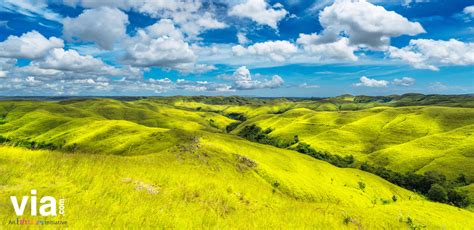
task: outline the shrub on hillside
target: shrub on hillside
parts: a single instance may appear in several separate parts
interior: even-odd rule
[[[457,191],[454,189],[452,189],[447,192],[448,202],[458,207],[464,207],[462,208],[469,206],[470,202],[469,197],[465,191]]]
[[[439,184],[433,184],[430,189],[429,189],[427,194],[429,199],[434,201],[441,202],[446,202],[448,199],[447,192],[445,188]]]
[[[431,189],[431,187],[435,184],[437,184],[443,187],[446,187],[446,177],[442,174],[438,172],[432,171],[428,171],[424,173],[424,176],[421,185],[421,189],[420,191],[424,193]]]

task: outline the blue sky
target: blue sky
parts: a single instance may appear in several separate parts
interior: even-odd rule
[[[0,0],[0,95],[8,96],[61,95],[227,95],[316,97],[334,96],[348,93],[358,95],[387,95],[413,92],[429,94],[463,94],[474,93],[474,2],[466,0],[320,0],[314,1],[292,0],[271,1],[261,0],[188,0],[170,1],[136,0],[100,1],[90,0]]]

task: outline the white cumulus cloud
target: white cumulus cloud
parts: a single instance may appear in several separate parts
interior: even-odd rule
[[[437,71],[440,65],[474,65],[474,43],[466,43],[453,39],[446,41],[442,40],[422,39],[417,39],[415,40],[411,40],[408,46],[402,48],[390,47],[388,52],[390,57],[400,59],[419,69],[428,69]]]
[[[102,7],[95,9],[90,9],[86,10],[76,18],[66,18],[63,22],[63,31],[64,37],[68,40],[76,40],[97,43],[102,49],[111,50],[115,42],[126,37],[126,27],[129,23],[127,15],[118,9],[114,8]]]
[[[232,7],[229,11],[229,16],[235,16],[239,17],[248,18],[262,25],[267,25],[274,29],[277,29],[279,21],[283,19],[288,13],[282,6],[281,4],[276,4],[272,7],[264,0],[246,0],[245,2],[236,5]]]
[[[384,7],[375,5],[365,0],[338,0],[333,4],[323,9],[319,16],[320,23],[324,29],[322,34],[321,42],[333,42],[337,40],[341,33],[346,33],[349,37],[350,43],[354,45],[362,45],[377,50],[385,49],[390,43],[390,38],[405,35],[413,36],[425,32],[425,31],[419,22],[411,22],[406,18],[393,11],[387,11]]]
[[[4,41],[0,43],[0,57],[13,58],[22,58],[35,59],[40,58],[46,55],[51,49],[64,47],[64,43],[63,40],[55,37],[46,38],[41,34],[34,30],[24,34],[19,37],[11,35]]]
[[[94,8],[107,7],[118,8],[127,11],[132,11],[144,14],[156,19],[171,19],[174,23],[180,27],[182,31],[192,37],[194,37],[206,30],[219,29],[227,27],[225,23],[216,19],[211,7],[205,8],[201,0],[141,0],[108,0],[104,1],[84,0],[66,0],[64,4],[71,6],[81,6],[87,8]]]
[[[283,85],[284,81],[281,77],[277,75],[273,75],[270,79],[265,79],[261,81],[252,79],[251,73],[250,72],[247,68],[246,66],[241,66],[234,72],[232,76],[227,77],[224,79],[231,80],[235,83],[234,84],[233,88],[240,90],[262,89],[263,88],[277,88]]]
[[[73,50],[65,50],[61,48],[57,48],[50,51],[49,55],[47,55],[43,60],[34,61],[31,63],[33,66],[37,66],[43,69],[50,69],[64,71],[70,71],[84,73],[111,74],[114,74],[116,69],[106,64],[101,60],[95,58],[89,55],[81,56],[77,51]]]
[[[173,69],[182,69],[183,66],[189,66],[194,63],[197,57],[188,43],[184,41],[182,33],[176,28],[171,20],[163,19],[147,28],[138,30],[135,36],[129,39],[126,43],[126,59],[125,61],[132,65],[140,67],[159,67]]]
[[[389,84],[389,82],[385,80],[381,80],[371,79],[365,76],[363,76],[359,79],[360,81],[361,82],[354,84],[354,86],[359,87],[387,87]]]
[[[321,37],[315,33],[311,34],[300,34],[298,40],[297,38],[297,43],[303,46],[303,48],[307,53],[309,55],[315,57],[319,60],[326,59],[340,60],[344,60],[357,61],[358,57],[354,53],[358,47],[349,45],[349,39],[344,37],[336,41],[327,43],[325,42],[321,42]]]

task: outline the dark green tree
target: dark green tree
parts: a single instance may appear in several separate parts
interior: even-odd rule
[[[446,202],[448,199],[447,192],[445,188],[439,184],[433,184],[429,190],[427,194],[429,199],[434,201],[441,202]]]
[[[463,208],[469,206],[470,202],[469,198],[466,192],[464,191],[457,191],[453,189],[452,189],[450,191],[449,189],[447,196],[448,198],[448,202],[458,207],[462,207]]]

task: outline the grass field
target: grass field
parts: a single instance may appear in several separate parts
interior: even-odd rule
[[[221,103],[184,97],[143,99],[128,102],[110,99],[97,99],[56,101],[0,101],[0,135],[12,140],[0,147],[0,227],[15,217],[8,196],[28,194],[33,187],[41,193],[66,198],[66,216],[58,217],[67,220],[70,228],[102,228],[131,226],[137,228],[224,228],[247,229],[251,228],[400,229],[423,227],[430,229],[472,229],[474,222],[472,208],[462,209],[450,205],[432,202],[420,195],[392,184],[375,175],[355,169],[337,167],[294,151],[247,141],[235,135],[244,125],[255,124],[263,128],[272,128],[271,136],[289,138],[298,135],[299,139],[318,149],[341,155],[348,155],[396,170],[417,172],[440,171],[451,179],[463,172],[471,182],[474,178],[473,150],[474,109],[456,104],[399,106],[394,102],[353,102],[362,99],[347,96],[341,99],[348,103],[277,100],[273,101],[258,100],[242,102],[232,98],[220,99]],[[20,141],[52,144],[56,150],[32,150],[19,146]],[[232,113],[243,113],[247,119],[229,134],[225,130],[228,125],[238,121],[228,117]],[[463,187],[474,197],[473,185]]]
[[[271,128],[275,130],[269,135],[289,139],[297,134],[301,141],[309,144],[319,150],[344,156],[352,155],[361,160],[367,160],[402,172],[413,171],[418,171],[422,172],[431,169],[449,171],[448,175],[452,178],[458,176],[460,172],[464,172],[470,179],[474,181],[474,171],[472,167],[474,163],[473,153],[474,149],[472,132],[474,134],[474,109],[433,106],[412,106],[408,107],[378,107],[357,111],[319,112],[304,108],[291,109],[281,114],[263,114],[250,119],[240,126],[255,124],[264,129]],[[237,128],[232,133],[237,133],[241,130]],[[436,159],[446,159],[441,161]]]

